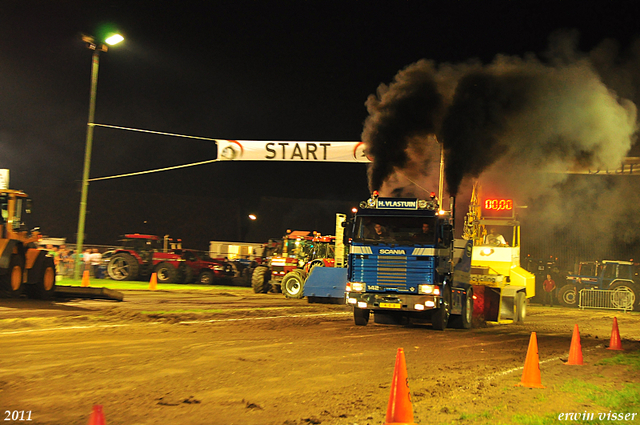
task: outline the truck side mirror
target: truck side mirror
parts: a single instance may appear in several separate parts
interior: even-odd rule
[[[451,244],[453,240],[453,226],[449,224],[444,224],[442,230],[443,228],[443,233],[442,237],[443,243],[446,246],[452,245]]]
[[[352,227],[353,221],[349,220],[347,221],[342,222],[342,225],[344,229],[343,238],[343,243],[344,245],[348,245],[352,235]]]

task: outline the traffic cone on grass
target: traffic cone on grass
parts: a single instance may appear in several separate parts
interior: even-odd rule
[[[579,328],[577,324],[575,324],[572,338],[571,343],[568,362],[567,361],[566,365],[583,365],[583,359],[579,332]]]
[[[90,277],[88,269],[87,271],[86,269],[83,273],[81,284],[82,287],[89,287],[90,285],[89,277],[90,279]]]
[[[409,390],[405,357],[404,352],[402,348],[398,348],[395,365],[386,417],[385,425],[415,425],[414,421],[412,405]]]
[[[522,378],[520,383],[515,386],[522,386],[530,388],[545,388],[541,383],[541,376],[539,364],[539,357],[536,333],[532,331],[531,335],[524,367]]]
[[[613,350],[623,350],[622,346],[621,345],[621,341],[618,326],[617,317],[614,317],[613,325],[611,335],[610,344],[608,348],[608,349]]]
[[[106,425],[105,417],[102,409],[102,405],[94,405],[93,408],[92,412],[89,419],[88,425]]]
[[[149,289],[152,290],[156,290],[157,288],[157,275],[155,272],[151,274]]]

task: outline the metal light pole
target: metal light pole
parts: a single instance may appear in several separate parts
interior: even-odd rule
[[[87,47],[94,51],[92,57],[91,85],[90,92],[90,102],[86,137],[85,154],[78,224],[77,233],[76,256],[75,261],[74,278],[79,280],[81,272],[81,258],[83,250],[86,210],[88,193],[90,165],[91,159],[93,135],[98,72],[99,66],[99,58],[100,52],[105,52],[109,49],[106,44],[97,45],[93,37],[84,35],[82,39],[87,43]],[[122,36],[114,35],[104,42],[112,45],[118,43],[123,40]]]

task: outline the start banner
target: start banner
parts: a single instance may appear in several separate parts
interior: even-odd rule
[[[325,162],[356,162],[367,163],[371,160],[366,156],[363,142],[347,141],[266,141],[230,140],[215,139],[217,146],[218,160],[242,161],[246,160],[265,161],[302,161]]]

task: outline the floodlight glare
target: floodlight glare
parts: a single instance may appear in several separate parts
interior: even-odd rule
[[[105,43],[109,45],[114,45],[119,43],[124,40],[124,37],[122,35],[118,34],[114,34],[105,39]]]

